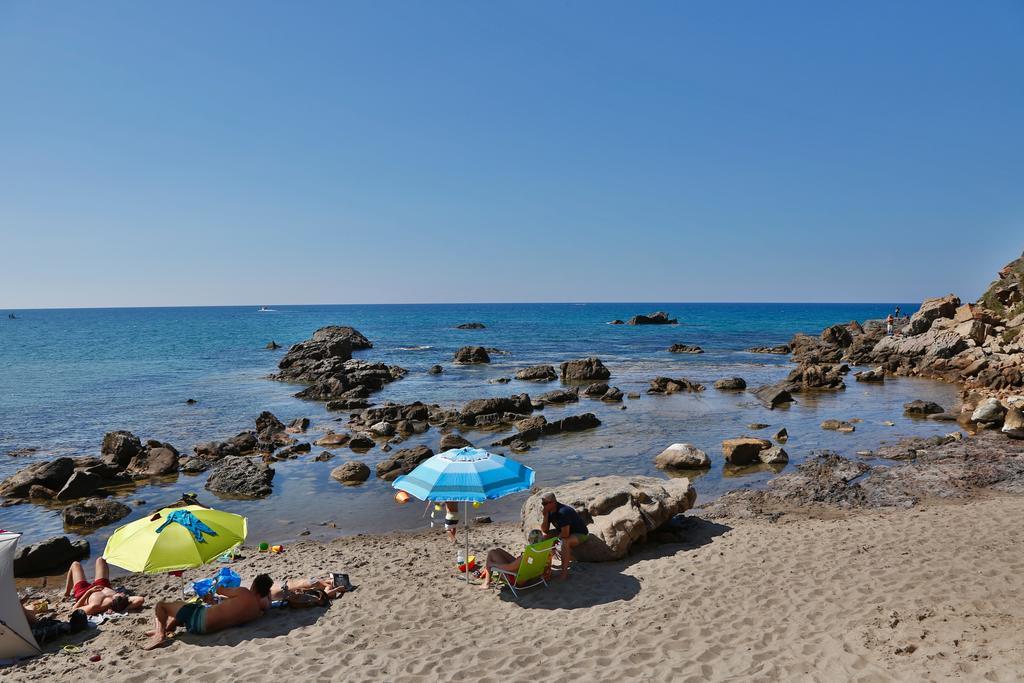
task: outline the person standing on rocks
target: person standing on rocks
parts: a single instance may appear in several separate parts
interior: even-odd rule
[[[557,537],[560,539],[560,580],[567,579],[571,562],[573,549],[578,546],[589,538],[589,530],[575,509],[568,505],[560,504],[552,491],[542,495],[542,506],[543,516],[541,528],[545,539]]]
[[[892,336],[893,334],[894,317],[891,313],[886,319],[886,332],[887,336]]]

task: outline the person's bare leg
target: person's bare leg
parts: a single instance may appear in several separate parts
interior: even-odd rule
[[[71,564],[67,575],[64,595],[66,597],[70,595],[75,584],[86,579],[83,567],[80,562],[76,561]]]
[[[166,642],[169,631],[173,631],[177,624],[174,618],[178,611],[185,603],[183,602],[165,602],[161,601],[156,603],[154,607],[154,629],[151,633],[151,638],[143,647],[144,650],[152,650]]]
[[[103,557],[98,557],[95,561],[95,572],[94,581],[101,578],[105,579],[109,579],[109,567],[106,561]]]
[[[569,571],[572,557],[572,550],[580,542],[576,536],[570,536],[562,541],[562,546],[560,572],[559,579],[564,580],[568,578]]]
[[[486,588],[490,587],[492,573],[494,569],[499,569],[510,572],[514,575],[518,570],[521,562],[521,558],[517,558],[509,563],[488,563],[484,570],[486,574],[484,584],[479,588]]]

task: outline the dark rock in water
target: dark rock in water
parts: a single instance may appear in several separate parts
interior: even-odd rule
[[[755,430],[759,430],[764,429],[770,426],[770,425],[763,423],[748,423],[748,429]]]
[[[849,422],[833,419],[823,421],[820,425],[822,429],[847,433],[855,431],[855,426]]]
[[[527,393],[500,398],[475,399],[466,403],[459,414],[459,423],[466,425],[481,425],[488,422],[492,424],[502,421],[506,414],[526,415],[533,411],[533,405]]]
[[[717,380],[714,384],[715,389],[726,391],[737,390],[742,390],[746,389],[746,383],[744,379],[739,377],[730,377]]]
[[[391,481],[403,474],[407,474],[423,461],[434,455],[433,451],[428,446],[419,445],[414,447],[400,450],[387,459],[377,464],[376,469],[377,477],[385,481]]]
[[[607,324],[614,325],[625,325],[624,321],[623,321],[619,319],[616,319],[611,321]]]
[[[30,500],[55,500],[57,493],[52,490],[40,485],[33,485],[28,489],[27,498]]]
[[[0,484],[0,496],[17,497],[24,497],[31,486],[36,485],[42,486],[58,492],[65,484],[74,470],[74,462],[71,458],[61,457],[49,462],[39,462],[25,467]]]
[[[330,411],[352,410],[365,408],[370,405],[369,401],[365,398],[350,398],[327,401],[325,408]]]
[[[272,491],[272,482],[275,472],[273,468],[255,459],[247,457],[230,456],[221,460],[209,477],[205,487],[209,490],[216,493],[242,497],[263,497],[269,495]]]
[[[263,441],[271,441],[277,434],[284,433],[286,429],[285,425],[274,415],[268,411],[264,411],[255,419],[257,438]]]
[[[703,469],[711,466],[711,461],[708,455],[703,451],[691,444],[685,443],[676,443],[671,445],[655,457],[655,466],[660,469]]]
[[[369,467],[364,463],[357,461],[349,461],[332,470],[330,477],[346,485],[356,485],[365,482],[369,477],[371,472]]]
[[[782,345],[752,347],[744,350],[747,352],[752,353],[779,355],[786,355],[791,352],[791,348],[789,344],[780,344]]]
[[[641,398],[641,394],[637,392],[629,392],[626,397],[632,400],[640,399]]]
[[[459,434],[455,433],[450,433],[442,435],[439,446],[439,452],[466,447],[471,447],[472,443]]]
[[[772,438],[776,441],[781,443],[785,443],[788,439],[788,432],[785,428],[781,428],[774,434]]]
[[[786,380],[789,391],[818,390],[841,390],[846,388],[842,376],[844,371],[849,370],[845,366],[808,363],[804,363],[789,373]]]
[[[370,433],[360,432],[351,437],[348,443],[349,448],[355,451],[365,451],[373,448],[376,444]]]
[[[159,443],[154,447],[149,445],[138,455],[133,458],[126,469],[127,474],[140,478],[170,475],[178,471],[179,452],[171,445],[166,443]]]
[[[38,452],[40,450],[36,447],[27,447],[23,448],[14,449],[7,451],[7,455],[11,457],[19,457],[32,455]]]
[[[545,434],[552,434],[564,432],[573,432],[597,427],[601,424],[600,420],[592,413],[585,413],[580,415],[570,416],[554,422],[550,422],[543,428]]]
[[[481,329],[485,329],[486,327],[483,323],[477,322],[470,322],[457,325],[455,329],[470,329],[474,330]]]
[[[877,368],[874,369],[853,373],[856,381],[863,382],[883,382],[885,378],[885,373],[883,368]]]
[[[325,450],[315,456],[314,461],[319,462],[325,462],[333,458],[335,454],[330,451]]]
[[[676,343],[667,348],[670,353],[677,353],[700,354],[704,353],[703,349],[699,346]]]
[[[434,364],[436,365],[431,366],[427,373],[431,374],[443,374],[443,366]]]
[[[771,465],[780,464],[784,464],[789,462],[789,457],[787,452],[779,446],[773,446],[764,450],[759,453],[759,458],[762,463]]]
[[[705,389],[704,385],[698,383],[684,378],[679,378],[675,379],[666,377],[657,377],[651,381],[648,393],[657,394],[670,394],[680,392],[699,392]]]
[[[546,403],[557,404],[561,404],[575,402],[579,400],[578,390],[558,389],[540,395],[538,398]]]
[[[753,390],[751,393],[765,406],[773,409],[779,406],[793,401],[791,394],[784,386],[778,385],[765,385]]]
[[[73,561],[83,559],[89,556],[89,543],[82,538],[73,542],[65,536],[51,538],[41,542],[19,548],[13,562],[14,577],[34,576],[46,573],[53,574],[65,573]]]
[[[255,451],[258,443],[256,433],[251,431],[244,431],[226,441],[238,451],[238,454],[245,455]]]
[[[194,453],[199,457],[209,461],[218,460],[228,456],[237,456],[241,454],[236,446],[227,442],[221,442],[214,441],[197,444],[193,447]]]
[[[455,353],[454,362],[458,364],[482,364],[490,362],[490,358],[487,352],[483,347],[477,346],[466,346],[461,348]]]
[[[142,445],[140,439],[130,432],[126,431],[108,432],[104,437],[101,450],[104,462],[115,465],[121,469],[127,467],[131,460],[142,451]]]
[[[197,403],[196,399],[192,398],[190,398],[185,401],[185,403],[189,405],[193,405]]]
[[[744,437],[742,438],[727,439],[722,442],[723,455],[727,463],[738,465],[748,465],[760,462],[760,453],[772,447],[772,445],[768,440]]]
[[[98,489],[102,487],[104,480],[100,475],[83,471],[75,471],[69,478],[65,485],[53,496],[54,499],[62,501],[89,496],[95,493]]]
[[[205,471],[211,467],[209,460],[196,456],[190,456],[181,460],[180,465],[180,471],[189,474],[197,474]]]
[[[537,440],[542,436],[551,435],[566,432],[573,432],[598,427],[602,422],[592,413],[585,413],[580,415],[570,416],[558,421],[549,422],[542,416],[536,416],[524,419],[516,422],[517,433],[494,442],[492,446],[508,446],[515,450],[524,451],[529,449],[528,442]]]
[[[308,443],[300,443],[286,447],[274,453],[273,456],[276,459],[288,459],[296,457],[301,454],[308,453],[311,451],[311,445]]]
[[[600,359],[595,357],[590,358],[567,361],[560,364],[560,372],[561,380],[565,382],[571,382],[601,380],[609,379],[611,375],[610,371],[604,365]]]
[[[506,377],[500,377],[489,380],[488,383],[493,384],[506,384],[510,382],[512,378]]]
[[[632,325],[649,325],[678,324],[678,319],[670,318],[667,312],[659,311],[648,315],[635,315],[625,324]]]
[[[555,380],[558,376],[553,366],[549,365],[538,365],[525,368],[520,370],[515,373],[515,378],[519,380],[547,382]]]
[[[98,528],[119,520],[130,514],[132,508],[119,502],[104,499],[92,498],[84,501],[75,503],[63,509],[62,514],[63,523],[67,527],[77,527]]]
[[[904,404],[904,412],[909,415],[916,416],[924,416],[936,413],[941,413],[945,411],[941,406],[934,402],[926,401],[920,399]]]
[[[332,431],[327,431],[324,436],[314,442],[318,446],[339,446],[344,445],[350,440],[350,435],[346,433],[336,433]]]
[[[282,347],[273,340],[271,340],[265,347],[266,349],[275,350],[280,348]]]
[[[595,382],[586,387],[583,392],[585,396],[594,397],[601,397],[609,390],[609,384],[602,382]]]
[[[623,392],[616,387],[611,387],[601,396],[601,400],[605,402],[621,402],[623,399]]]
[[[296,434],[305,432],[308,428],[310,424],[310,420],[306,417],[293,419],[285,429],[286,433]]]

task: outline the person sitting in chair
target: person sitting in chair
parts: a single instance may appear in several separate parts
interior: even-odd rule
[[[574,508],[568,505],[560,504],[553,492],[547,492],[542,497],[542,506],[543,518],[541,529],[545,538],[559,537],[561,562],[560,567],[560,579],[565,580],[568,576],[573,549],[590,538],[588,528]]]
[[[493,570],[498,569],[515,574],[519,569],[522,559],[522,555],[516,557],[502,548],[494,548],[488,552],[485,564],[480,573],[483,583],[479,588],[486,589],[491,586]],[[528,545],[533,545],[544,540],[544,534],[537,528],[528,533]],[[548,555],[548,565],[545,571],[545,581],[550,577],[550,564],[551,556]]]

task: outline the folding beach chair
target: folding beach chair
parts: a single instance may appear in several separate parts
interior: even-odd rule
[[[496,568],[492,569],[496,577],[500,577],[511,590],[515,598],[519,597],[517,590],[522,590],[540,585],[548,586],[544,576],[551,559],[551,555],[558,540],[557,538],[551,538],[533,545],[529,545],[524,549],[518,570],[513,572]]]

